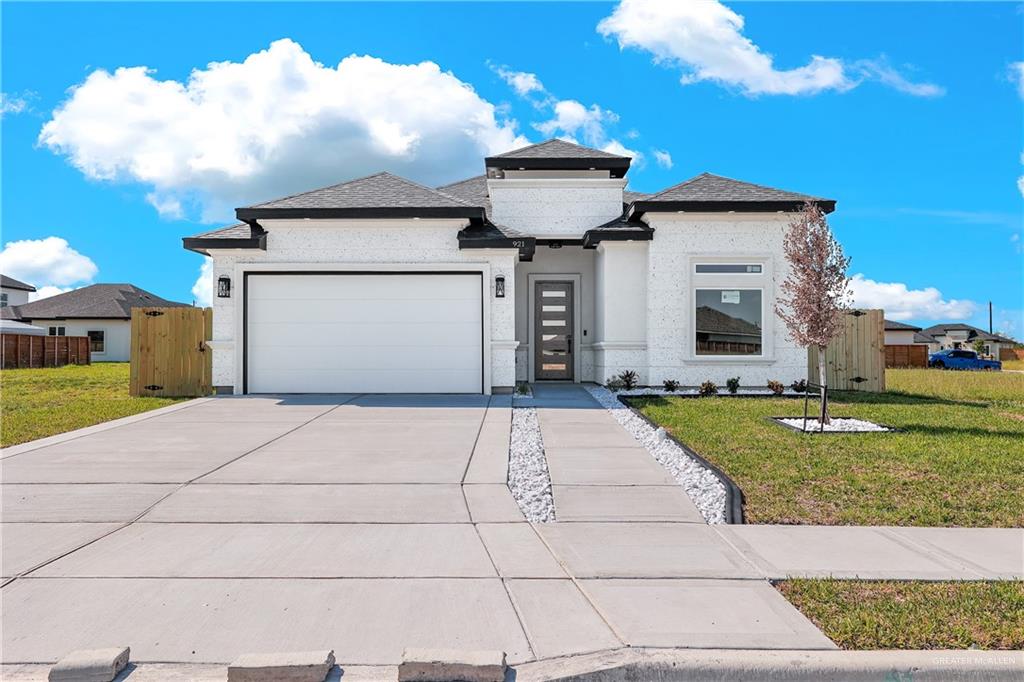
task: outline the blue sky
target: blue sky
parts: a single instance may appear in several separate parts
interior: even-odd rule
[[[996,328],[1024,337],[1024,255],[1022,251],[1022,23],[1021,6],[1009,3],[711,3],[685,17],[665,4],[569,3],[59,4],[4,3],[2,19],[2,231],[4,271],[40,286],[72,287],[91,282],[130,282],[171,299],[190,301],[203,258],[182,249],[180,238],[232,221],[230,208],[384,169],[437,185],[482,171],[481,156],[513,143],[561,135],[596,146],[637,152],[630,188],[652,192],[706,171],[838,200],[831,222],[852,261],[859,301],[921,324],[958,318],[987,328],[987,301],[994,301]],[[400,68],[427,61],[440,67]],[[210,70],[210,62],[235,63]]]

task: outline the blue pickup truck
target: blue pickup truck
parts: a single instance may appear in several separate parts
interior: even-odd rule
[[[979,358],[976,352],[967,350],[947,349],[929,355],[929,366],[942,369],[977,370],[1001,370],[1002,366],[1000,361]]]

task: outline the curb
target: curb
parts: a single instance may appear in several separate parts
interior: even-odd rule
[[[851,651],[749,650],[667,650],[621,649],[610,652],[528,663],[516,666],[516,682],[700,682],[881,682],[1007,682],[1024,680],[1024,651],[943,650],[925,651]]]
[[[688,455],[699,462],[707,468],[718,478],[725,488],[726,496],[726,506],[725,513],[726,523],[732,525],[745,523],[743,510],[744,498],[742,491],[731,478],[716,466],[666,431],[664,436],[674,443]],[[632,397],[645,397],[643,396],[617,396],[619,402],[650,426],[656,429],[663,428],[648,418],[633,406],[629,401]]]

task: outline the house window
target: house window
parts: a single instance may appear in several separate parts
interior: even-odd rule
[[[720,263],[703,263],[695,265],[695,272],[698,274],[762,274],[762,264]]]
[[[66,328],[63,326],[50,326],[47,333],[51,336],[62,336],[66,335]]]
[[[7,307],[8,305],[8,294],[6,293],[0,293],[0,307]]]
[[[721,288],[696,288],[694,294],[695,352],[696,356],[763,356],[763,310],[761,289]]]
[[[91,331],[87,331],[87,335],[89,339],[90,348],[90,352],[95,353],[105,353],[105,332],[102,330],[93,330]]]

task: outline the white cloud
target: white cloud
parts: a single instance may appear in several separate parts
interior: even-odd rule
[[[1018,92],[1021,97],[1024,98],[1024,61],[1013,62],[1008,65],[1007,73],[1009,80],[1017,86]]]
[[[539,79],[536,74],[532,73],[512,70],[504,66],[500,67],[494,67],[495,72],[520,96],[525,96],[531,93],[537,92],[542,93],[546,92],[545,88]]]
[[[174,220],[183,218],[185,214],[181,200],[173,196],[161,195],[155,192],[151,192],[146,195],[146,201],[154,207],[162,218]]]
[[[72,248],[65,239],[52,236],[38,240],[24,240],[8,242],[0,253],[0,272],[39,287],[55,286],[62,287],[91,281],[99,270],[91,259]]]
[[[472,87],[430,61],[408,65],[392,64],[370,56],[348,56],[335,67],[319,64],[293,40],[283,39],[239,62],[218,62],[194,70],[186,81],[160,80],[146,67],[121,67],[112,72],[97,69],[73,89],[40,132],[39,143],[60,154],[89,178],[106,181],[125,180],[147,184],[160,206],[198,206],[207,221],[229,218],[234,207],[386,169],[430,184],[457,179],[479,172],[480,157],[528,144],[515,130],[515,122],[499,120],[495,106],[479,96]]]
[[[600,150],[613,154],[630,157],[632,160],[631,166],[634,168],[643,168],[646,160],[644,155],[638,151],[627,147],[617,140],[612,140],[602,146]]]
[[[654,149],[652,153],[658,166],[662,168],[669,169],[673,168],[673,161],[670,153],[666,150]]]
[[[19,114],[27,111],[31,111],[31,100],[35,98],[35,93],[29,92],[25,92],[18,94],[0,92],[0,119],[9,114]]]
[[[35,292],[29,292],[28,297],[29,302],[53,296],[73,290],[77,287],[61,287],[50,285],[45,285],[47,286],[38,287]]]
[[[590,145],[606,143],[607,137],[605,126],[618,121],[618,116],[613,112],[602,108],[595,104],[588,107],[575,100],[560,100],[553,105],[553,117],[546,121],[534,124],[533,127],[545,135],[551,136],[560,133],[574,138],[580,135]]]
[[[211,258],[206,257],[203,262],[200,268],[200,272],[191,290],[197,305],[202,307],[206,307],[212,305],[213,273],[213,263]]]
[[[970,300],[944,299],[942,293],[932,286],[922,289],[909,289],[906,284],[894,282],[890,283],[880,282],[865,278],[863,274],[855,274],[851,280],[850,285],[854,306],[864,308],[884,308],[886,318],[897,321],[911,319],[922,320],[948,321],[969,319],[978,309],[978,304]]]
[[[623,0],[612,13],[598,24],[597,29],[604,37],[616,39],[620,47],[641,49],[651,53],[655,62],[681,69],[683,85],[706,80],[735,88],[747,95],[794,95],[813,94],[829,90],[842,92],[853,88],[866,79],[876,80],[911,95],[934,96],[941,93],[937,85],[912,83],[893,69],[883,60],[858,62],[848,66],[840,59],[813,55],[805,65],[790,69],[778,69],[773,58],[743,34],[745,18],[715,0],[684,1],[676,0]]]

